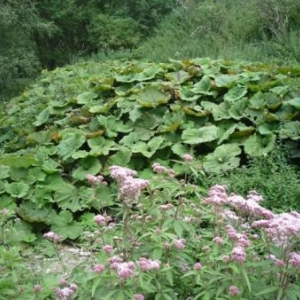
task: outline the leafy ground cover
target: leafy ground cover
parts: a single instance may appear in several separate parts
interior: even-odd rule
[[[280,142],[285,144],[285,150],[290,158],[299,159],[299,85],[300,68],[205,59],[195,59],[158,64],[138,61],[112,61],[104,63],[86,62],[43,73],[39,79],[20,96],[10,101],[3,109],[0,116],[1,148],[0,168],[1,250],[0,268],[5,276],[0,277],[0,297],[16,299],[99,299],[197,299],[298,299],[299,253],[299,213],[283,211],[297,208],[299,177],[295,168],[284,168],[288,164],[274,152]],[[72,242],[89,256],[78,264],[65,253],[64,245]],[[250,183],[262,188],[266,205],[260,206],[261,197],[255,192],[249,193]],[[283,189],[285,198],[276,191],[282,180],[289,181],[290,188]],[[55,272],[55,267],[48,258],[56,257],[64,272]],[[211,178],[228,185],[217,185],[206,195]],[[273,173],[271,183],[259,186],[267,174],[260,171]],[[237,191],[244,196],[232,196],[229,191]],[[37,244],[33,253],[32,244]],[[242,181],[249,184],[240,186]]]
[[[201,170],[202,174],[221,173],[238,168],[249,157],[267,156],[274,147],[276,140],[288,141],[294,157],[299,157],[299,91],[294,83],[300,75],[300,69],[260,64],[251,64],[228,61],[212,61],[208,59],[196,59],[157,64],[133,61],[113,61],[105,63],[83,63],[43,73],[40,79],[20,96],[12,100],[2,112],[0,121],[1,143],[0,176],[1,208],[14,208],[20,218],[41,231],[49,228],[67,238],[76,239],[81,235],[86,225],[84,221],[88,213],[99,208],[101,198],[106,208],[115,205],[110,186],[99,186],[97,191],[86,185],[86,175],[101,173],[107,177],[109,167],[113,165],[127,166],[141,172],[141,178],[149,179],[152,175],[151,166],[155,161],[172,168],[181,176],[185,170],[177,160],[186,152],[196,157],[192,173]]]
[[[153,174],[151,181],[139,178],[137,172],[131,169],[115,166],[109,168],[110,177],[117,188],[115,197],[119,204],[117,210],[112,213],[103,206],[99,206],[99,212],[90,216],[90,221],[94,224],[89,233],[80,237],[83,248],[90,256],[73,267],[72,262],[61,253],[61,244],[63,237],[52,231],[44,233],[42,243],[43,255],[54,253],[64,272],[56,272],[54,262],[50,273],[45,269],[29,268],[25,258],[19,255],[22,244],[13,242],[13,237],[20,234],[17,225],[3,226],[1,253],[0,299],[23,299],[134,299],[138,300],[149,299],[240,299],[277,299],[298,300],[300,291],[299,280],[300,261],[299,246],[300,229],[299,224],[300,213],[294,212],[284,212],[276,214],[262,206],[263,198],[255,191],[250,191],[246,197],[227,192],[227,187],[223,185],[215,185],[209,190],[208,195],[201,196],[201,187],[190,183],[188,173],[184,179],[176,179],[174,170],[157,163],[153,165]],[[102,175],[90,175],[87,179],[93,188],[107,184]],[[193,166],[193,157],[188,154],[183,156],[183,164],[187,170]],[[2,209],[1,214],[2,221],[10,222],[10,211]]]

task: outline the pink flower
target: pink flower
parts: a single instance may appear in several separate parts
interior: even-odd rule
[[[102,249],[108,254],[110,254],[114,251],[114,247],[110,245],[104,245]]]
[[[101,175],[96,176],[89,174],[86,177],[86,178],[91,185],[98,184],[102,183],[103,185],[107,185],[107,183],[108,182],[104,181],[104,177]]]
[[[174,241],[174,247],[178,250],[183,250],[185,247],[185,241],[186,243],[185,239],[181,239],[183,238],[179,239],[178,239]]]
[[[135,300],[144,300],[145,299],[143,295],[141,294],[135,294],[134,297]]]
[[[236,246],[238,247],[234,247],[231,253],[231,257],[233,261],[236,261],[242,264],[243,263],[245,262],[246,258],[246,254],[244,248],[240,246]]]
[[[127,278],[132,277],[134,273],[135,265],[133,262],[116,262],[111,264],[111,269],[116,270],[117,273],[120,279],[123,280]]]
[[[78,289],[78,285],[76,283],[72,283],[69,285],[70,289],[73,289],[71,290],[76,291]]]
[[[147,258],[141,257],[138,262],[139,266],[140,267],[142,271],[157,270],[159,269],[161,265],[161,261],[157,260],[145,259]]]
[[[42,287],[40,286],[42,285],[36,284],[34,287],[34,291],[35,293],[39,293],[40,292]]]
[[[162,173],[168,173],[168,168],[167,168],[163,166],[158,163],[154,163],[152,166],[154,172],[159,174]]]
[[[62,278],[60,281],[60,285],[61,287],[69,285],[68,284],[68,283],[66,279],[67,278]]]
[[[227,203],[227,192],[226,194],[227,187],[224,185],[215,185],[211,187],[209,191],[209,197],[204,199],[203,202],[205,204],[210,204],[216,206],[222,206]]]
[[[213,239],[213,240],[216,244],[221,245],[225,244],[224,243],[224,242],[223,238],[222,238],[218,236]]]
[[[123,182],[123,181],[129,177],[135,177],[137,174],[137,172],[128,168],[117,166],[113,166],[109,167],[110,174],[113,179],[114,179],[119,183]]]
[[[295,252],[291,252],[290,255],[289,259],[289,263],[293,266],[297,268],[300,268],[300,254],[299,254]]]
[[[231,296],[235,296],[240,294],[240,292],[238,288],[236,286],[232,285],[233,286],[230,286],[228,290],[228,294]]]
[[[191,162],[193,160],[193,156],[192,156],[189,154],[184,154],[182,157],[185,162]]]
[[[94,223],[95,221],[98,225],[102,226],[106,226],[108,222],[109,222],[113,219],[111,217],[105,214],[103,215],[96,215],[94,218]]]
[[[196,270],[201,270],[202,268],[202,264],[199,262],[198,262],[194,264],[193,269]]]
[[[42,236],[45,238],[53,241],[56,242],[60,241],[61,237],[57,234],[51,231],[46,233]]]
[[[58,289],[57,289],[55,293],[59,298],[60,296],[60,299],[67,299],[67,298],[72,296],[75,292],[75,291],[68,287],[64,287],[66,288]]]
[[[104,265],[100,264],[97,264],[93,267],[93,271],[97,274],[98,274],[102,273],[105,269]]]
[[[225,263],[228,263],[230,260],[230,256],[229,255],[225,255],[222,257],[222,261]]]

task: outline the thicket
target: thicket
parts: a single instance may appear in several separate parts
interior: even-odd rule
[[[156,30],[156,34],[141,45],[137,52],[138,56],[157,61],[167,60],[171,58],[183,59],[193,57],[205,57],[235,59],[258,61],[270,61],[283,63],[299,63],[300,59],[299,51],[300,41],[300,2],[293,0],[269,0],[265,1],[253,0],[246,1],[232,0],[216,1],[206,0],[204,1],[182,1],[181,6],[173,10],[172,14],[166,17]]]

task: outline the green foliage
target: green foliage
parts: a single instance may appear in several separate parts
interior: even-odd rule
[[[38,33],[40,34],[49,33],[51,28],[50,23],[46,22],[39,17],[34,5],[31,1],[26,0],[22,1],[10,0],[0,2],[0,35],[1,39],[0,58],[0,87],[2,88],[7,85],[10,79],[15,78],[19,78],[33,76],[38,73],[39,63],[39,59],[36,54],[36,45],[34,41],[34,35]],[[12,85],[17,85],[18,83],[11,82]],[[11,91],[14,88],[10,88]]]
[[[299,90],[287,85],[296,80],[300,72],[298,68],[285,68],[272,65],[237,63],[230,61],[213,61],[206,59],[195,59],[158,64],[133,61],[112,61],[105,63],[82,63],[43,73],[40,79],[29,89],[6,105],[5,112],[0,121],[2,155],[0,161],[2,178],[1,197],[10,205],[16,205],[18,214],[30,223],[43,223],[54,227],[60,213],[68,211],[74,214],[97,207],[92,189],[86,189],[86,175],[101,172],[107,175],[109,166],[116,165],[129,166],[148,174],[152,164],[162,158],[165,165],[173,166],[182,177],[183,170],[177,161],[185,152],[197,157],[197,165],[201,165],[207,174],[222,173],[237,169],[242,163],[241,158],[246,156],[259,157],[268,155],[275,146],[276,139],[290,143],[288,151],[296,155],[299,142]],[[76,234],[66,233],[65,238],[79,236],[79,228]],[[107,205],[113,201],[108,197]]]
[[[286,210],[300,210],[300,183],[299,170],[291,165],[288,160],[286,151],[276,146],[267,156],[253,157],[250,161],[248,165],[226,173],[220,176],[213,176],[208,180],[207,185],[219,183],[228,185],[230,191],[233,191],[245,196],[249,190],[257,190],[264,198],[264,206],[270,209],[279,211]]]
[[[292,62],[299,62],[299,54],[297,50],[299,46],[299,31],[300,25],[299,21],[300,9],[299,1],[293,0],[269,0],[262,3],[258,0],[251,0],[241,5],[240,0],[211,1],[213,0],[195,1],[181,1],[181,6],[177,7],[170,15],[165,18],[158,28],[155,35],[142,44],[136,52],[136,56],[157,61],[165,61],[170,58],[181,59],[196,57],[204,57],[234,59],[241,59],[249,61],[275,61],[283,63]]]

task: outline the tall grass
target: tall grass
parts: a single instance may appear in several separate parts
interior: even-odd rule
[[[167,16],[158,28],[155,35],[144,42],[135,52],[136,57],[159,61],[164,61],[170,58],[177,59],[196,57],[205,57],[281,63],[300,63],[300,52],[298,51],[300,44],[300,2],[296,0],[268,0],[264,1],[254,0],[245,1],[237,0],[228,0],[216,1],[210,0],[198,1],[181,1],[181,7],[173,11],[171,15]]]

